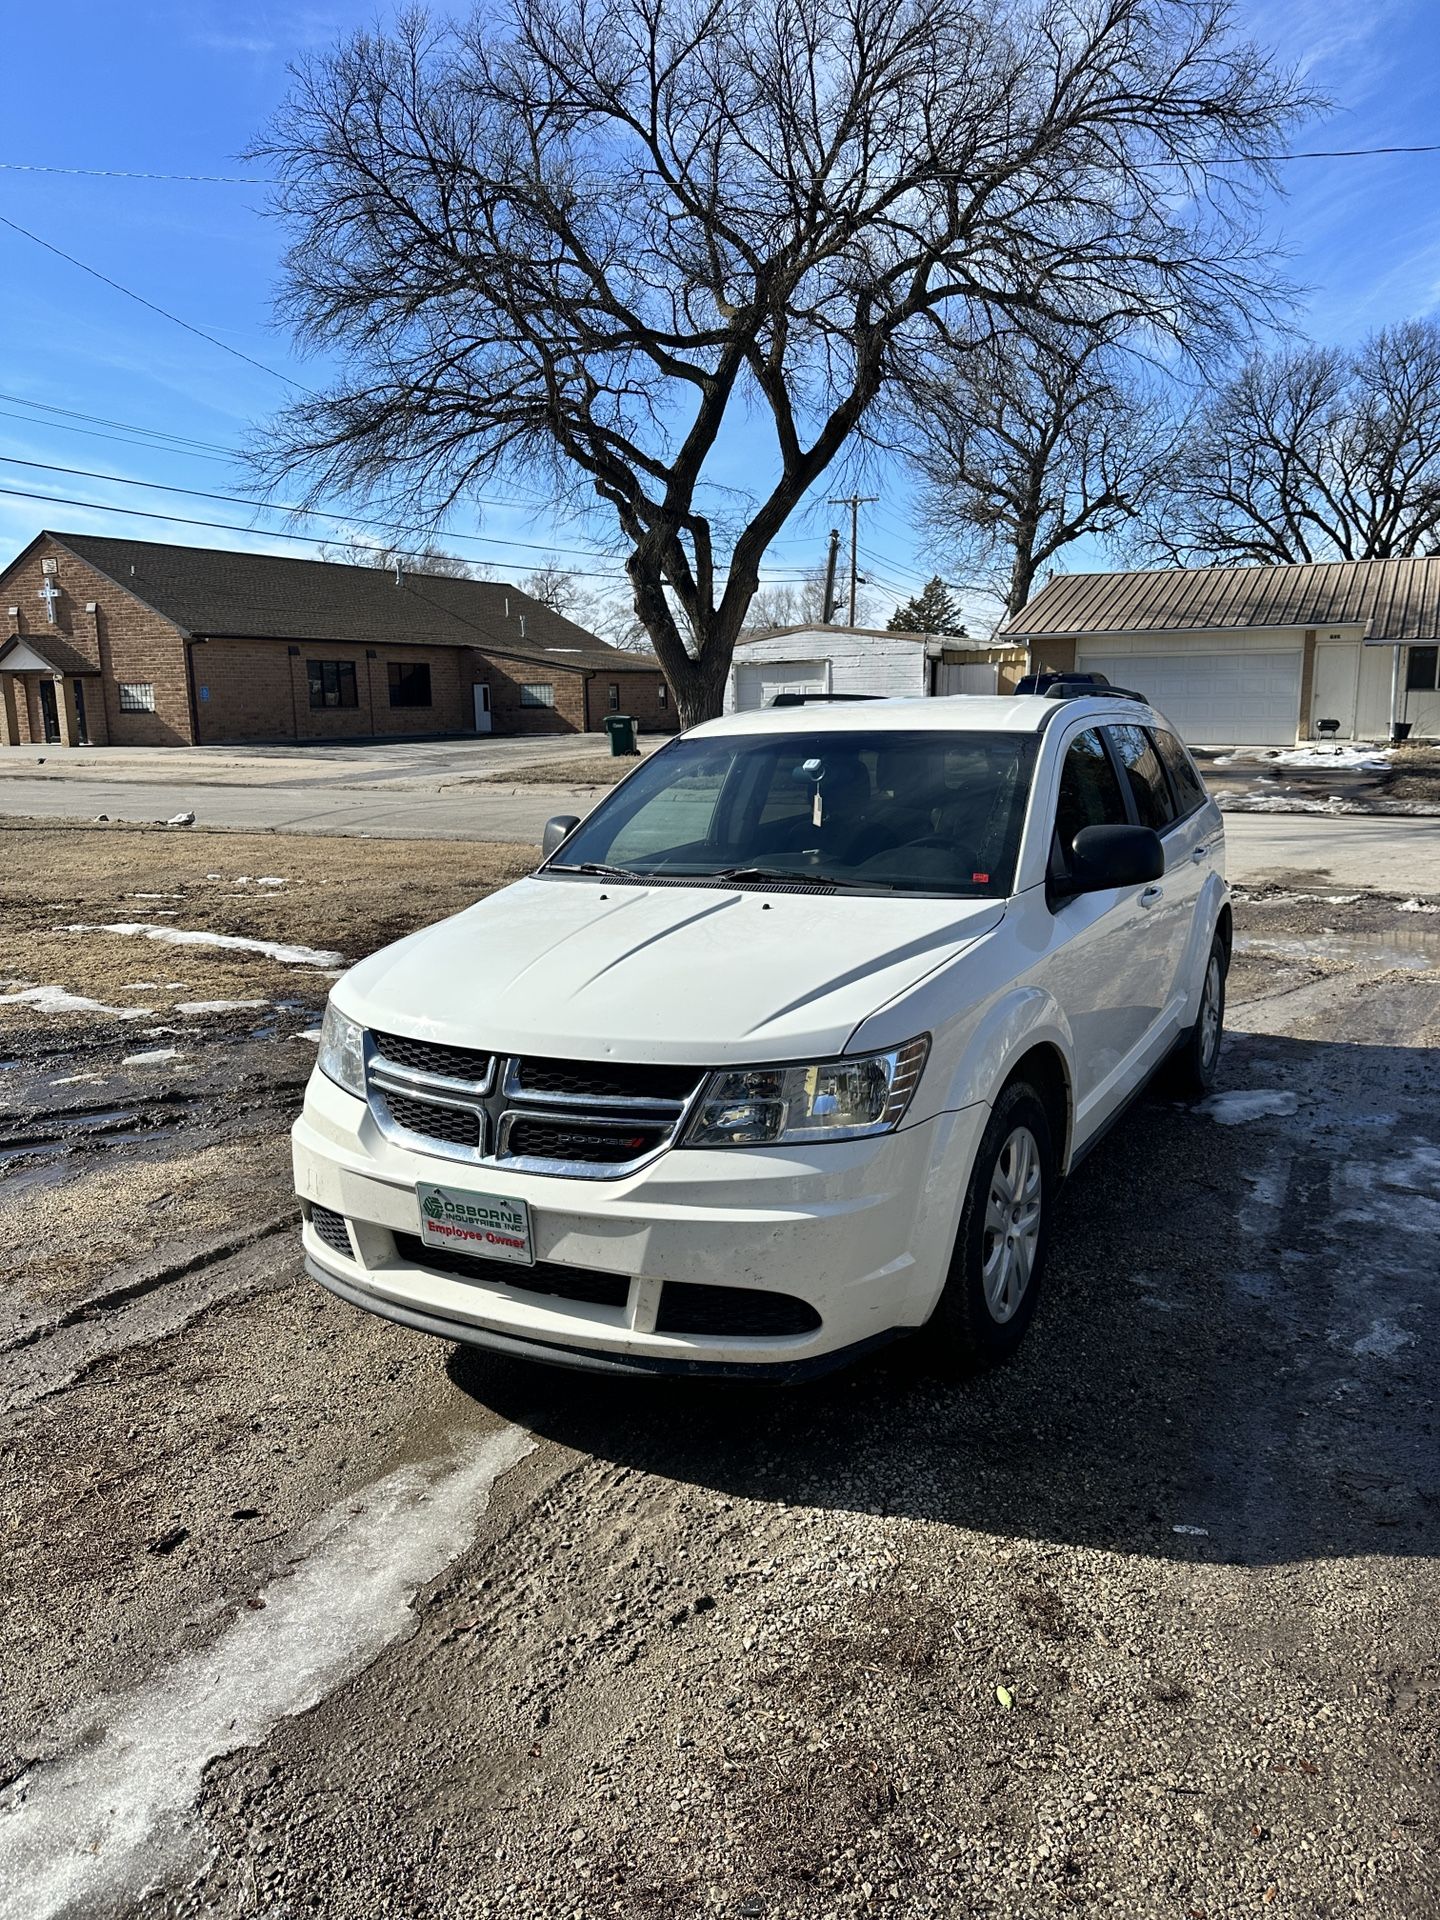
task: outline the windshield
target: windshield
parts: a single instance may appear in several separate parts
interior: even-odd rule
[[[1010,892],[1034,757],[1034,736],[1011,733],[844,731],[681,739],[660,750],[584,821],[549,864],[548,872],[603,871],[603,877],[805,885],[1001,898]]]

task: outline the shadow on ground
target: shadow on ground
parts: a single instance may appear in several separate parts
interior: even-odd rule
[[[1247,1037],[1227,1043],[1225,1084],[1294,1095],[1295,1110],[1235,1125],[1156,1099],[1139,1106],[1079,1168],[1058,1203],[1046,1300],[1019,1357],[993,1375],[957,1384],[932,1373],[923,1333],[864,1364],[800,1389],[614,1380],[529,1366],[461,1347],[450,1361],[454,1384],[496,1411],[567,1447],[648,1472],[764,1500],[904,1515],[982,1533],[1158,1556],[1254,1564],[1373,1553],[1424,1555],[1440,1549],[1433,1391],[1437,1322],[1435,1251],[1440,1215],[1440,1112],[1434,1099],[1434,1056],[1419,1049]]]

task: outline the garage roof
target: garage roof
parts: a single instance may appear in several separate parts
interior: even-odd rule
[[[50,537],[114,580],[190,635],[376,645],[465,645],[543,662],[559,670],[659,671],[654,656],[616,649],[519,589],[504,583],[406,571],[399,585],[389,568],[81,534],[54,533]]]
[[[1075,574],[1053,579],[1030,604],[997,631],[996,639],[1031,641],[1039,638],[1225,630],[1360,625],[1370,643],[1434,642],[1440,635],[1440,557],[1424,557],[1276,566],[1185,568],[1143,572]]]

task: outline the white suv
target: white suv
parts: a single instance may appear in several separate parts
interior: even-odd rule
[[[341,1298],[425,1332],[563,1364],[624,1372],[799,1377],[917,1328],[939,1359],[974,1367],[1006,1356],[1035,1314],[1058,1181],[1166,1059],[1192,1092],[1210,1087],[1219,1050],[1231,932],[1220,815],[1173,730],[1133,696],[896,701],[745,713],[698,727],[647,758],[584,820],[552,820],[537,873],[357,964],[335,987],[293,1147],[308,1271]]]

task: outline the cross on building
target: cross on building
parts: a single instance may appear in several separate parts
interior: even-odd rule
[[[46,603],[47,620],[48,624],[55,624],[55,604],[61,596],[61,591],[53,579],[47,578],[38,592],[38,596]]]

